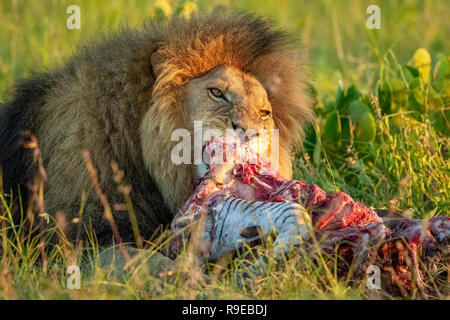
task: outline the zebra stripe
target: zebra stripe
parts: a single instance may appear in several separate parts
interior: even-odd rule
[[[210,208],[213,215],[217,232],[216,232],[211,249],[211,257],[218,257],[227,252],[242,246],[243,242],[247,242],[252,241],[258,238],[260,234],[250,237],[245,237],[242,235],[254,235],[255,228],[261,232],[263,236],[275,231],[278,236],[277,241],[290,241],[291,238],[300,236],[307,237],[306,227],[300,228],[298,227],[310,224],[310,220],[304,208],[300,205],[296,203],[286,202],[277,202],[247,201],[243,199],[231,197],[215,200]],[[252,232],[241,232],[249,229]]]

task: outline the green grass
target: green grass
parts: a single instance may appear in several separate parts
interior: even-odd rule
[[[314,260],[312,255],[304,253],[285,260],[276,260],[270,257],[271,246],[259,248],[261,256],[268,260],[262,264],[249,256],[208,266],[208,273],[198,269],[188,251],[178,259],[179,271],[160,276],[145,273],[142,262],[122,277],[101,265],[94,239],[77,250],[63,240],[53,249],[40,245],[42,239],[29,235],[24,227],[29,222],[25,213],[22,224],[14,229],[8,202],[2,197],[3,209],[1,223],[2,255],[0,259],[0,298],[11,299],[90,299],[194,298],[203,299],[353,299],[368,298],[362,284],[350,286],[348,280],[336,278],[332,257]],[[339,80],[345,88],[353,84],[369,99],[377,96],[377,86],[381,78],[396,73],[399,65],[411,64],[414,52],[420,47],[427,48],[433,58],[439,53],[449,54],[450,25],[448,1],[324,1],[198,0],[200,9],[223,5],[256,12],[272,18],[278,26],[291,32],[300,39],[311,60],[311,75],[316,93],[318,114],[325,117],[325,103],[334,99]],[[427,113],[416,113],[415,122],[409,121],[408,114],[386,114],[379,111],[379,104],[368,102],[376,121],[376,137],[363,152],[351,146],[338,156],[322,144],[322,130],[319,124],[316,153],[306,156],[300,152],[294,162],[294,177],[318,184],[328,192],[343,191],[370,207],[402,209],[406,215],[421,218],[437,215],[450,215],[449,137],[435,130]],[[158,13],[154,1],[131,0],[127,1],[57,1],[33,2],[12,0],[0,3],[0,102],[9,99],[14,82],[36,69],[50,68],[60,63],[75,50],[77,44],[92,38],[102,31],[116,28],[123,23],[138,26],[146,19]],[[66,285],[66,267],[72,260],[83,266],[82,290],[67,290]],[[69,4],[78,4],[82,11],[82,29],[70,31],[65,27],[66,9]],[[381,7],[382,30],[368,30],[365,26],[367,5],[374,3]],[[164,237],[145,244],[149,248],[160,248]],[[403,117],[405,125],[398,127],[392,125],[392,117]],[[7,238],[6,233],[14,230],[13,235]],[[47,231],[47,237],[57,229]]]

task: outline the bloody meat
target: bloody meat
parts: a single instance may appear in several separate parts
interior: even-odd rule
[[[403,218],[382,218],[373,210],[354,200],[348,195],[342,192],[328,194],[316,185],[296,180],[287,180],[280,176],[270,163],[244,145],[225,145],[222,141],[212,140],[206,148],[211,160],[209,169],[206,174],[197,181],[195,191],[175,217],[171,226],[172,231],[179,236],[171,243],[172,255],[176,255],[182,247],[182,238],[192,234],[192,228],[186,228],[200,221],[204,221],[200,238],[203,242],[201,255],[210,259],[217,259],[222,255],[239,247],[239,243],[250,242],[261,236],[261,228],[256,220],[247,222],[249,215],[260,220],[260,225],[268,224],[264,220],[266,216],[260,214],[262,208],[272,215],[273,221],[281,221],[275,226],[278,236],[286,240],[286,233],[290,233],[295,237],[301,237],[312,245],[313,239],[320,240],[320,249],[329,254],[337,252],[343,262],[338,265],[339,273],[344,275],[351,270],[355,279],[364,279],[366,269],[370,264],[378,265],[383,272],[383,279],[401,288],[402,293],[411,289],[415,285],[423,289],[433,289],[424,282],[423,267],[434,269],[439,265],[450,265],[450,216],[434,217],[426,221]],[[241,163],[218,163],[231,155],[236,159],[236,151],[243,154]],[[213,157],[220,146],[225,156]],[[304,233],[306,229],[292,228],[296,224],[302,228],[310,227],[309,235]],[[309,217],[302,216],[301,208],[305,208]],[[283,219],[277,219],[281,212],[285,215]],[[283,204],[284,211],[279,208]]]

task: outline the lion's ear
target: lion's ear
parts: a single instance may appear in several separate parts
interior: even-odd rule
[[[151,58],[151,63],[152,73],[154,74],[155,80],[158,78],[162,70],[162,66],[163,58],[161,54],[157,52],[159,51],[157,49],[152,53]]]

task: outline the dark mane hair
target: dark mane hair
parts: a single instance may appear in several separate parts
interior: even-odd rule
[[[190,167],[172,165],[170,158],[172,148],[171,133],[175,128],[187,128],[182,89],[187,82],[207,71],[221,65],[233,66],[256,77],[265,88],[272,106],[275,125],[280,131],[280,146],[287,155],[303,138],[305,124],[314,119],[304,73],[304,60],[288,34],[273,29],[268,21],[245,13],[236,13],[224,10],[215,10],[208,13],[195,13],[190,18],[174,17],[162,22],[149,22],[140,30],[126,28],[87,43],[62,65],[52,71],[34,75],[17,87],[13,99],[0,109],[0,164],[3,168],[5,186],[11,188],[18,184],[26,184],[33,176],[32,152],[21,147],[21,132],[28,131],[37,137],[49,179],[45,196],[47,212],[54,214],[59,211],[65,212],[71,218],[79,214],[82,191],[87,191],[84,219],[90,220],[97,232],[100,243],[111,242],[111,229],[103,217],[103,208],[94,191],[81,152],[86,149],[90,152],[100,186],[111,204],[120,204],[124,202],[123,194],[118,190],[111,165],[114,160],[124,172],[123,182],[131,186],[131,196],[142,235],[148,238],[160,224],[167,225],[179,206],[187,199],[193,188],[193,172]],[[134,240],[128,213],[119,207],[113,214],[124,240]]]

